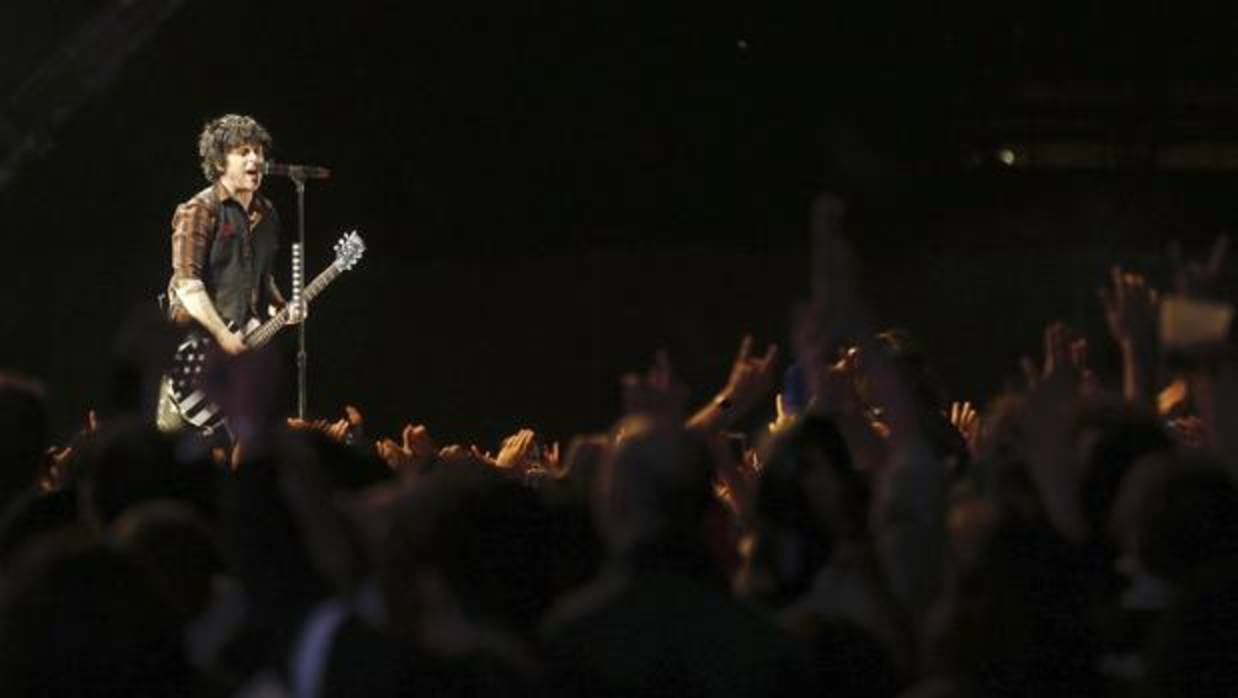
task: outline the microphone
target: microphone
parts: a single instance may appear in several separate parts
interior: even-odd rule
[[[324,167],[308,165],[298,165],[266,161],[263,167],[263,173],[267,175],[279,175],[299,180],[316,179],[326,179],[330,177],[330,170]]]

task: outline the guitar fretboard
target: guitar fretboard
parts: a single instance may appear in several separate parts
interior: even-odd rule
[[[289,311],[286,305],[271,318],[246,336],[244,342],[248,348],[257,348],[266,344],[287,324]],[[333,264],[322,272],[309,284],[303,289],[303,298],[306,305],[344,270],[336,264]]]

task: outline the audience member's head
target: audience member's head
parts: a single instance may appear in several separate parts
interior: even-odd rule
[[[867,536],[866,520],[869,497],[866,484],[854,468],[849,450],[842,436],[832,422],[822,417],[806,416],[773,439],[764,450],[761,473],[755,499],[756,535],[746,575],[747,592],[771,603],[784,602],[805,592],[819,569],[828,564],[837,547],[865,543]]]
[[[178,457],[174,442],[148,422],[134,419],[117,421],[109,424],[95,438],[90,448],[81,454],[82,482],[80,486],[84,514],[88,522],[102,530],[107,528],[130,506],[153,499],[173,499],[187,503],[205,516],[212,517],[217,509],[217,474],[203,461],[184,462]]]
[[[212,598],[212,582],[227,571],[223,551],[214,533],[192,509],[180,502],[155,500],[139,504],[126,510],[112,527],[112,536],[118,546],[151,569],[168,592],[179,617],[186,623],[206,610]]]
[[[879,333],[876,337],[878,344],[902,369],[911,389],[912,394],[918,404],[928,411],[940,412],[946,405],[942,383],[933,367],[928,354],[918,339],[905,329],[893,328]]]
[[[529,633],[552,601],[551,550],[552,517],[536,492],[474,460],[471,464],[461,459],[428,475],[419,492],[411,498],[382,547],[379,575],[384,594],[397,626],[413,634],[426,617],[458,612],[473,623],[523,635]]]
[[[81,523],[77,493],[72,490],[59,490],[47,493],[32,489],[27,491],[11,502],[0,517],[0,569],[7,567],[12,557],[18,554],[28,542],[57,529],[79,527]]]
[[[163,591],[142,566],[125,555],[75,534],[63,533],[40,541],[14,565],[0,595],[0,681],[7,696],[186,696],[192,692],[190,674],[177,624]]]
[[[1079,498],[1079,504],[1091,534],[1096,540],[1107,540],[1109,531],[1109,520],[1123,480],[1139,458],[1156,453],[1170,451],[1174,444],[1153,413],[1136,409],[1124,404],[1096,404],[1083,409],[1075,422],[1074,433],[1084,473]]]
[[[599,527],[613,554],[624,555],[640,547],[687,544],[690,548],[703,542],[702,524],[711,507],[716,505],[712,488],[714,469],[713,457],[706,443],[677,423],[638,415],[622,421],[616,428],[617,443],[603,464],[597,482],[595,508]]]
[[[983,508],[972,511],[968,521],[961,525],[968,540],[960,542],[965,554],[955,558],[955,580],[949,593],[939,602],[928,625],[928,662],[931,673],[950,676],[973,688],[975,695],[1091,695],[1100,690],[1087,620],[1087,579],[1074,565],[1061,541],[1043,521]]]
[[[1124,482],[1112,525],[1115,534],[1127,553],[1137,559],[1141,570],[1177,584],[1185,583],[1202,569],[1221,561],[1238,555],[1238,488],[1224,465],[1202,457],[1159,455],[1141,460]]]
[[[1009,391],[998,396],[986,410],[976,448],[977,452],[970,469],[970,486],[962,489],[978,492],[1005,510],[1023,517],[1036,517],[1042,514],[1040,495],[1028,469],[1025,458],[1026,438],[1023,425],[1026,396],[1021,393]]]

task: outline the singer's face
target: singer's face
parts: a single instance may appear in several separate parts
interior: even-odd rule
[[[221,178],[232,193],[250,193],[255,192],[260,188],[263,172],[263,166],[265,158],[262,146],[255,144],[243,144],[233,148],[227,153],[224,173]]]

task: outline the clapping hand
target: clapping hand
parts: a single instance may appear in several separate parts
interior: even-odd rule
[[[389,438],[385,438],[376,443],[377,454],[392,470],[402,473],[414,473],[420,471],[425,464],[437,458],[439,453],[425,426],[408,424],[402,431],[400,444]]]
[[[535,460],[535,432],[530,429],[522,429],[503,440],[499,453],[493,460],[495,465],[499,468],[523,472],[529,468]]]
[[[305,420],[293,417],[287,419],[288,427],[295,430],[318,431],[334,441],[346,444],[352,444],[363,432],[364,420],[358,409],[350,405],[345,405],[345,416],[338,420],[330,421],[324,419],[312,420]]]

